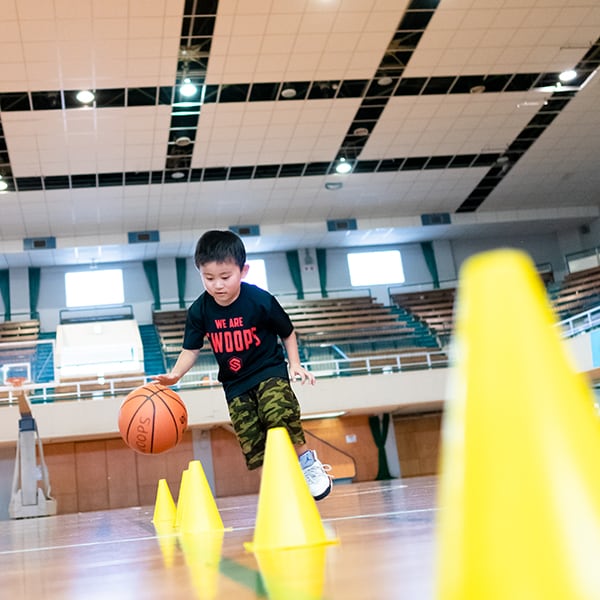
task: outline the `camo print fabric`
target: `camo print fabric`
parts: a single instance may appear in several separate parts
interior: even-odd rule
[[[231,420],[247,464],[248,469],[252,470],[261,466],[263,462],[267,430],[276,427],[286,427],[293,445],[305,443],[305,438],[300,419],[300,409],[299,404],[288,380],[280,378],[271,378],[261,382],[258,386],[239,396],[232,399],[228,406]]]

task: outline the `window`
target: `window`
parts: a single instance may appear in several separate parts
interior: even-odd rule
[[[106,270],[97,270],[66,272],[65,277],[66,302],[67,308],[120,304],[124,303],[124,291],[122,269],[108,269]]]
[[[244,281],[255,285],[265,290],[268,290],[268,286],[266,272],[265,263],[263,259],[250,259],[246,261],[250,267]]]
[[[352,286],[365,286],[403,283],[405,279],[403,269],[400,252],[396,250],[389,251],[381,251],[354,253],[349,253],[347,256]]]

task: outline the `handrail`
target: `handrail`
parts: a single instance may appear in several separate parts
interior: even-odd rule
[[[600,306],[598,306],[559,322],[557,326],[561,328],[563,333],[563,337],[572,337],[591,330],[600,327]]]
[[[133,306],[129,304],[120,304],[116,305],[103,305],[86,307],[68,308],[64,308],[59,311],[59,321],[61,324],[72,323],[76,323],[105,320],[122,319],[134,319],[134,313]],[[70,313],[74,316],[69,316]]]

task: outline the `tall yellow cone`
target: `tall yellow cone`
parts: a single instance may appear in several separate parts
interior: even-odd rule
[[[182,473],[179,490],[178,500],[176,508],[175,525],[176,528],[180,528],[185,505],[188,497],[188,493],[187,486],[189,474],[189,470],[185,469]]]
[[[323,596],[325,577],[325,568],[327,547],[323,545],[317,545],[281,550],[269,550],[257,551],[255,554],[259,568],[269,600],[320,600]]]
[[[600,547],[600,422],[596,414],[592,394],[584,377],[574,370],[540,279],[529,257],[515,250],[497,250],[470,258],[461,272],[456,310],[454,350],[456,367],[444,418],[438,525],[437,598],[443,600],[483,599],[488,600],[562,599],[577,600],[599,598],[600,570],[596,561]]]
[[[174,525],[176,514],[176,506],[171,493],[166,479],[160,479],[158,484],[153,518],[152,522],[155,524],[160,523],[170,523]]]
[[[246,549],[254,552],[265,549],[281,549],[320,544],[336,543],[337,539],[328,541],[316,504],[309,491],[296,454],[286,429],[279,426],[268,431],[253,542],[245,544]]]
[[[194,460],[189,463],[187,482],[180,527],[181,533],[196,533],[219,530],[224,530],[223,523],[200,461]]]

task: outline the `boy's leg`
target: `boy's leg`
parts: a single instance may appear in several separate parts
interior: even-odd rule
[[[244,455],[247,467],[250,470],[260,467],[263,463],[266,440],[266,430],[263,425],[258,414],[258,404],[256,390],[252,390],[235,398],[228,404],[228,408],[232,424],[242,451]]]
[[[265,430],[276,427],[285,427],[299,457],[300,464],[311,493],[316,500],[324,499],[330,492],[332,488],[332,480],[326,471],[331,468],[327,465],[323,465],[318,459],[316,452],[308,449],[300,418],[301,413],[298,401],[288,381],[280,378],[271,378],[258,385],[258,407],[259,415],[264,425]]]

